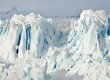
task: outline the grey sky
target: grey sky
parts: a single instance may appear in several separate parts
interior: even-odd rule
[[[46,16],[51,15],[49,16],[54,15],[72,15],[82,12],[82,10],[88,9],[99,10],[103,9],[107,11],[108,13],[110,10],[110,0],[0,0],[0,10],[4,11],[9,10],[14,6],[15,7],[22,13],[33,12],[38,12],[44,15],[48,15]]]

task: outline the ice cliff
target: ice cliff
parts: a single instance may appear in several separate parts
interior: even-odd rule
[[[63,80],[60,78],[56,78],[55,76],[56,74],[52,75],[53,73],[62,69],[64,69],[66,73],[65,78],[64,80],[75,80],[75,78],[67,78],[78,73],[79,77],[84,76],[78,80],[109,80],[110,78],[110,14],[108,14],[104,11],[102,10],[100,11],[84,10],[81,14],[79,19],[69,19],[62,20],[64,19],[59,19],[45,18],[39,14],[31,13],[30,14],[25,16],[21,15],[15,15],[9,20],[0,20],[0,79],[3,80]]]

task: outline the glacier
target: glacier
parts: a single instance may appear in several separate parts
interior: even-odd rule
[[[79,18],[75,19],[74,18],[70,19],[60,19],[46,18],[42,16],[39,14],[31,13],[28,15],[24,16],[20,14],[21,15],[13,15],[11,19],[2,20],[1,18],[0,23],[0,80],[109,80],[110,78],[110,13],[108,14],[103,10],[98,11],[88,10],[84,10],[81,14]]]

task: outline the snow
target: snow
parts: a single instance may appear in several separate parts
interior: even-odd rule
[[[20,14],[27,15],[27,14],[32,12],[37,13],[39,13],[46,17],[60,18],[64,18],[79,17],[80,13],[84,10],[92,9],[93,10],[104,10],[108,12],[110,11],[110,4],[109,6],[110,0],[36,0],[30,1],[32,0],[26,0],[26,2],[23,0],[16,0],[18,1],[12,0],[1,0],[0,7],[0,17],[5,18],[5,19],[10,18],[15,14]],[[15,9],[13,11],[13,8],[17,8]],[[27,5],[24,5],[25,4]],[[99,5],[96,5],[97,4]],[[7,14],[8,13],[10,14]]]
[[[110,29],[110,15],[108,14],[103,10],[98,11],[88,10],[84,10],[81,14],[79,19],[60,19],[46,18],[42,16],[39,14],[31,13],[25,16],[21,15],[15,15],[10,19],[2,20],[1,18],[0,23],[0,79],[3,80],[62,80],[109,80],[110,78],[110,33],[109,35]]]

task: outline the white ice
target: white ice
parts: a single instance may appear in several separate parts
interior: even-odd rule
[[[31,14],[25,16],[21,15],[15,15],[9,20],[0,20],[0,79],[3,80],[79,80],[109,80],[110,78],[110,14],[108,14],[103,10],[100,11],[84,10],[81,14],[79,19],[58,19],[46,18],[40,15],[41,14],[29,13]]]

